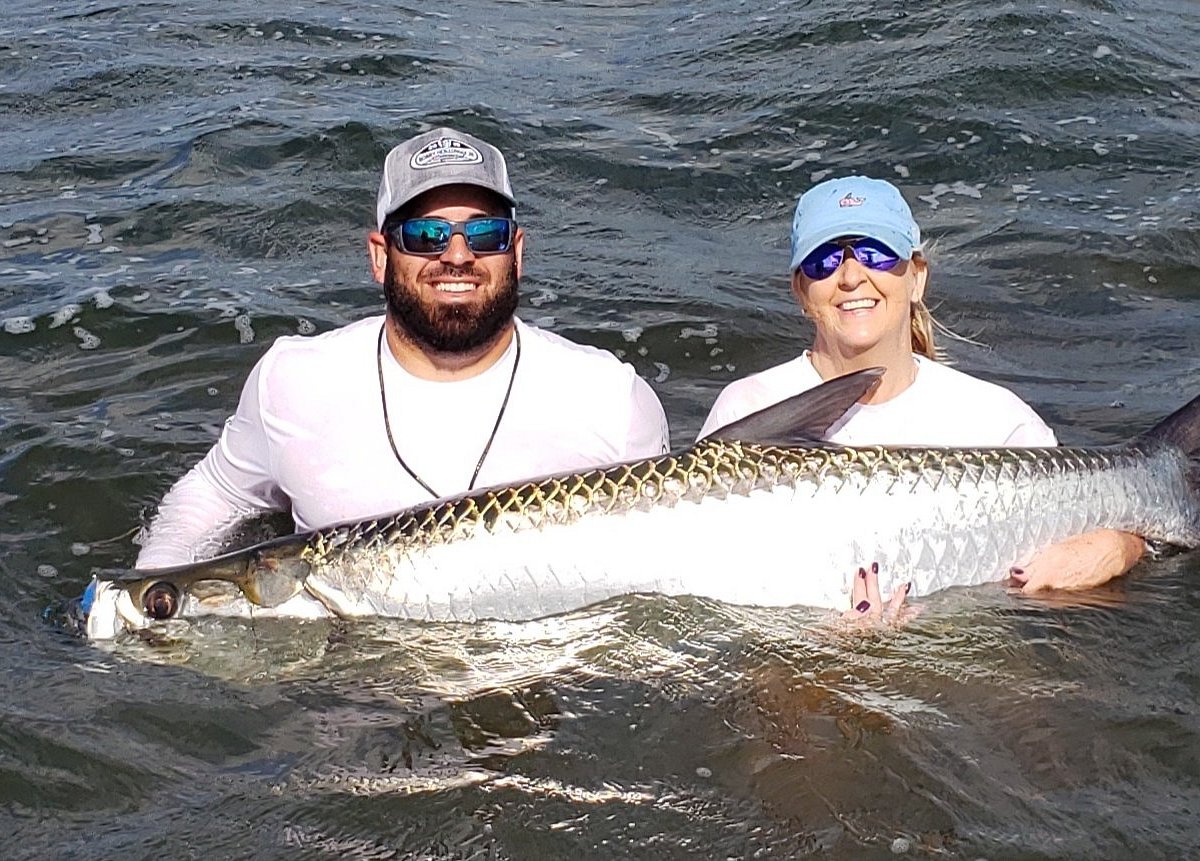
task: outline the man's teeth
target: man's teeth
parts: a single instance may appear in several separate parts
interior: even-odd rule
[[[475,285],[467,282],[436,282],[434,286],[438,290],[444,292],[467,292],[474,289]]]
[[[839,308],[844,311],[849,311],[873,308],[876,304],[876,300],[872,299],[862,299],[858,300],[853,300],[840,304]]]

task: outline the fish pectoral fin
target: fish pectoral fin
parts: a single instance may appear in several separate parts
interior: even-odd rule
[[[885,369],[874,367],[837,377],[811,389],[767,407],[728,424],[708,434],[703,438],[745,443],[786,446],[802,445],[823,440],[831,427],[857,402],[880,383]]]
[[[261,607],[272,608],[284,603],[302,591],[310,570],[310,564],[299,556],[276,557],[261,553],[248,565],[244,577],[237,584],[249,601]]]

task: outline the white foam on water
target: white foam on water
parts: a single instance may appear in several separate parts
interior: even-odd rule
[[[239,334],[239,343],[246,344],[254,342],[255,335],[249,315],[245,314],[238,314],[234,319],[234,325]]]
[[[709,338],[715,338],[718,334],[718,330],[715,323],[708,323],[699,328],[689,327],[685,327],[680,330],[679,339],[684,340],[692,337]]]
[[[101,342],[99,337],[80,326],[74,326],[72,332],[80,341],[80,349],[89,350],[95,349],[100,346]]]
[[[18,316],[4,319],[3,324],[4,331],[9,334],[27,334],[36,331],[36,325],[33,319],[27,316]]]
[[[82,309],[80,305],[74,303],[70,303],[55,311],[51,316],[49,326],[52,329],[60,327],[77,318]]]

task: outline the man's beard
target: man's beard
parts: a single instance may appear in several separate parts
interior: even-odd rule
[[[424,301],[417,290],[398,280],[390,257],[385,267],[384,294],[389,315],[404,334],[418,344],[431,351],[441,353],[458,353],[469,352],[492,343],[510,322],[518,306],[518,281],[514,259],[506,272],[499,277],[494,294],[481,304],[454,303],[438,304]],[[435,271],[424,276],[433,282],[442,272]]]

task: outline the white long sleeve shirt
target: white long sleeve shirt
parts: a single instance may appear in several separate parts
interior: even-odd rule
[[[396,461],[384,424],[377,366],[377,341],[383,317],[377,316],[313,337],[280,337],[250,372],[237,409],[208,455],[166,493],[144,539],[136,567],[149,568],[192,562],[209,538],[248,514],[290,509],[298,531],[383,515],[433,498]],[[408,374],[384,345],[382,359],[391,429],[396,447],[410,468],[441,496],[466,492],[476,465],[492,433],[511,378],[513,391],[474,486],[482,487],[665,453],[669,443],[666,415],[654,391],[631,367],[605,351],[576,343],[517,321],[522,355],[514,377],[515,344],[488,370],[464,381],[432,382]]]
[[[921,356],[917,356],[917,373],[913,384],[890,400],[876,404],[855,404],[830,430],[828,441],[843,445],[1016,447],[1057,445],[1055,435],[1035,411],[1011,391]],[[700,438],[740,418],[823,383],[807,352],[799,357],[731,383],[720,393],[699,433]]]

